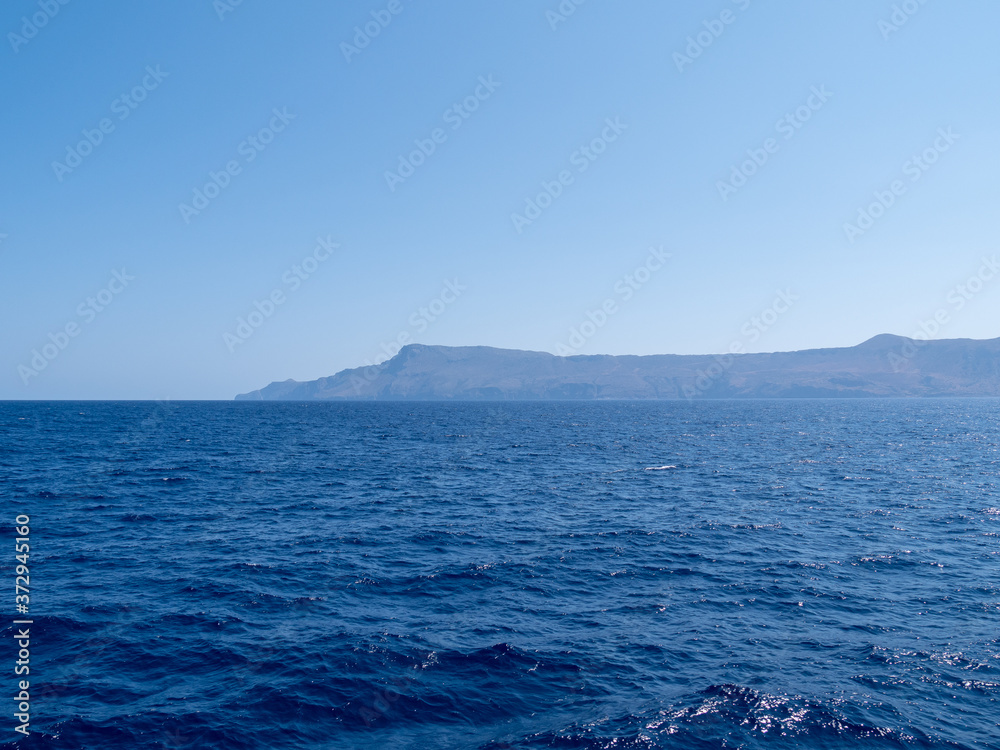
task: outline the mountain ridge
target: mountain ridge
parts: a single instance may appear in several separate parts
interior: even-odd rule
[[[917,340],[891,334],[880,334],[852,347],[826,348],[755,354],[685,355],[670,354],[644,355],[581,354],[563,357],[544,352],[479,346],[443,346],[409,343],[393,357],[377,365],[345,369],[333,375],[309,381],[275,381],[261,389],[237,395],[235,400],[354,400],[447,401],[508,400],[778,398],[830,397],[835,398],[968,396],[1000,396],[1000,338],[985,340],[963,339]]]

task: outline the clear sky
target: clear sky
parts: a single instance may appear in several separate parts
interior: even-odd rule
[[[751,352],[854,345],[880,332],[914,335],[928,319],[935,338],[1000,336],[1000,275],[992,269],[1000,188],[1000,58],[996,43],[1000,6],[993,0],[845,0],[665,2],[661,0],[413,0],[108,2],[11,0],[0,9],[0,81],[4,95],[0,132],[1,398],[229,398],[277,379],[310,379],[382,359],[396,340],[590,354],[713,353],[740,342]]]

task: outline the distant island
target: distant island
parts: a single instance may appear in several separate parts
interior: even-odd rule
[[[326,400],[467,401],[526,400],[938,397],[955,396],[1000,396],[1000,339],[982,340],[960,339],[925,341],[884,334],[853,347],[756,354],[615,356],[609,355],[556,356],[549,353],[503,349],[481,346],[455,347],[413,344],[403,347],[397,355],[379,365],[350,369],[316,380],[274,382],[264,388],[236,396],[237,400],[299,401]]]

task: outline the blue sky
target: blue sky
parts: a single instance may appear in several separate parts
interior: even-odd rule
[[[366,2],[188,0],[172,3],[11,0],[0,10],[0,78],[5,96],[0,143],[5,178],[0,184],[0,278],[5,324],[0,331],[0,398],[228,398],[276,380],[314,378],[382,359],[397,340],[590,354],[710,353],[741,343],[751,352],[853,345],[881,332],[912,335],[943,311],[933,337],[993,338],[1000,335],[1000,275],[992,279],[1000,154],[1000,61],[995,42],[1000,6],[988,0],[936,0],[767,3],[757,0],[668,3],[654,0]]]

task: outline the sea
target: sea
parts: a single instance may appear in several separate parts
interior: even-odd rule
[[[1000,400],[943,399],[425,403],[225,402],[0,402],[4,601],[0,655],[0,748],[397,749],[1000,748]],[[15,612],[15,541],[29,527],[30,604]],[[30,630],[30,675],[17,677],[18,632]],[[28,736],[18,730],[19,680],[28,680]]]

